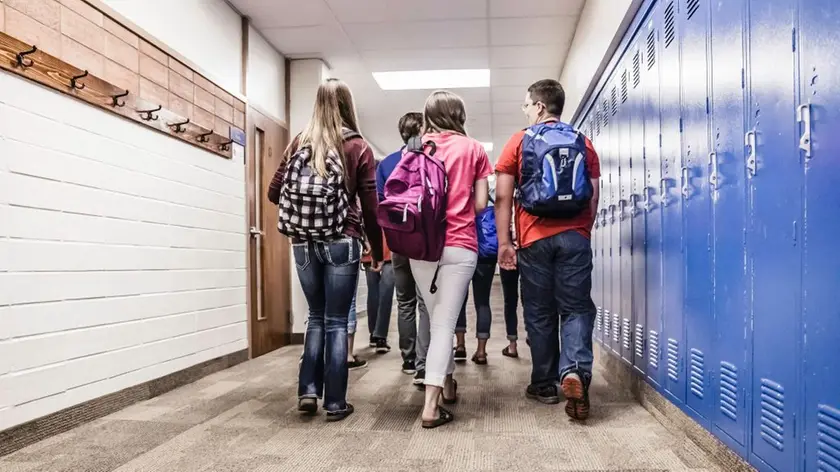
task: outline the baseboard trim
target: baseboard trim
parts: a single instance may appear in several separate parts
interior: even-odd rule
[[[707,454],[715,460],[728,472],[756,472],[754,468],[740,456],[663,396],[642,378],[641,374],[623,360],[617,358],[614,354],[608,353],[600,346],[596,345],[599,361],[609,376],[610,383],[616,387],[630,389],[637,401],[671,432],[688,438]]]
[[[4,456],[52,436],[68,431],[83,424],[106,416],[139,402],[155,397],[179,387],[196,381],[206,376],[231,367],[248,360],[248,350],[246,349],[207,361],[144,383],[76,405],[0,432],[0,457]]]

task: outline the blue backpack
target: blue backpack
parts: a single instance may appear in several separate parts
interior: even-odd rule
[[[579,215],[589,204],[593,191],[586,162],[586,146],[584,136],[568,124],[557,122],[547,122],[538,124],[526,129],[522,144],[522,157],[520,177],[518,181],[518,202],[525,211],[535,216],[559,219],[568,219]]]
[[[478,238],[479,258],[493,258],[497,257],[498,249],[498,242],[496,226],[495,214],[493,206],[488,206],[476,215],[476,225]]]

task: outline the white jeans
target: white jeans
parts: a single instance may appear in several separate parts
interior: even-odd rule
[[[425,384],[442,387],[446,376],[453,373],[455,367],[453,355],[453,337],[458,316],[465,299],[469,285],[475,271],[478,256],[476,252],[456,247],[445,247],[440,262],[434,262],[411,260],[410,265],[412,273],[428,309],[430,320],[430,339],[426,362]],[[440,266],[436,281],[437,293],[431,294],[431,285],[438,266]]]

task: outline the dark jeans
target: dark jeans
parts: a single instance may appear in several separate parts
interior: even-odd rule
[[[536,386],[554,385],[557,380],[572,372],[578,373],[587,386],[591,378],[593,356],[592,337],[595,315],[595,307],[591,297],[592,252],[590,240],[575,231],[568,231],[540,240],[518,252],[518,265],[521,277],[525,325],[530,340],[533,365],[531,383]],[[562,352],[560,351],[558,330],[562,330]]]
[[[504,304],[504,316],[508,341],[518,341],[518,317],[517,313],[519,296],[519,272],[517,269],[511,270],[500,269],[500,276],[503,294]]]
[[[349,238],[326,243],[312,242],[292,245],[297,272],[309,307],[309,316],[304,345],[304,353],[299,375],[298,394],[300,398],[324,398],[323,408],[328,411],[340,411],[346,409],[346,396],[348,379],[347,354],[348,315],[357,284],[361,246],[359,240]]]
[[[472,279],[472,286],[475,309],[477,314],[476,327],[476,339],[489,339],[492,320],[492,314],[490,306],[490,298],[495,272],[496,263],[488,261],[480,260],[479,261]],[[466,308],[469,295],[467,295],[456,323],[456,332],[466,332]]]
[[[425,361],[429,340],[429,315],[424,302],[417,289],[415,280],[411,271],[409,259],[403,256],[392,253],[393,270],[394,270],[398,317],[399,347],[404,361],[415,361],[417,370],[422,370],[425,366]]]
[[[392,262],[388,261],[383,263],[381,272],[366,271],[366,276],[368,292],[367,305],[367,314],[369,331],[372,337],[377,338],[386,339],[388,335],[394,294],[395,282],[394,268]]]

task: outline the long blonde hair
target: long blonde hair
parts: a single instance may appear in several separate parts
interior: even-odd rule
[[[346,163],[343,148],[343,128],[347,128],[357,133],[359,132],[358,122],[352,94],[348,86],[342,80],[330,78],[320,85],[317,91],[312,117],[306,127],[298,137],[286,150],[284,157],[284,161],[288,160],[297,150],[306,147],[310,147],[312,151],[312,167],[320,176],[326,176],[327,172],[326,160],[329,152],[335,152],[340,158],[346,174]]]
[[[461,97],[451,92],[443,90],[439,90],[434,92],[427,98],[424,109],[425,132],[441,132],[448,131],[467,136],[465,125],[467,119],[465,105]]]

